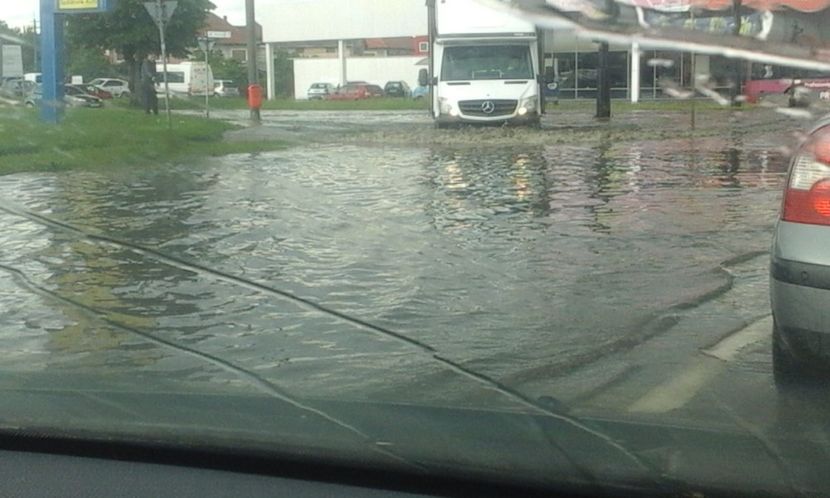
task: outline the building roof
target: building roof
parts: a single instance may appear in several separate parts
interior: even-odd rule
[[[8,43],[22,45],[31,45],[27,41],[19,37],[10,34],[4,33],[0,33],[0,40],[4,41]]]
[[[209,31],[224,31],[232,33],[230,39],[222,39],[216,40],[218,45],[245,45],[247,42],[247,30],[246,26],[236,26],[231,24],[226,17],[221,17],[211,12],[207,16],[205,22],[205,27],[199,32],[202,37]],[[262,42],[263,36],[262,26],[258,22],[256,25],[256,37],[258,43]]]

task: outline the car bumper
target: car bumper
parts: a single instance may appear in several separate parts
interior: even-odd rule
[[[441,124],[460,124],[464,123],[473,124],[494,124],[499,125],[504,124],[527,125],[537,124],[541,118],[537,112],[533,111],[523,115],[516,113],[512,115],[495,117],[482,117],[461,115],[456,117],[446,114],[441,114],[435,119]]]
[[[781,340],[792,355],[803,362],[830,367],[830,258],[827,248],[830,243],[830,227],[783,222],[778,222],[773,243],[770,270],[770,297],[772,311]]]

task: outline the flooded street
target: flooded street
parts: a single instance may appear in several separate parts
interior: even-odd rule
[[[371,138],[430,126],[415,114],[384,120],[382,115],[364,121],[369,139],[334,138],[271,153],[231,156],[197,164],[168,165],[137,171],[18,174],[0,178],[0,290],[2,371],[81,376],[108,371],[114,379],[144,379],[212,388],[256,389],[257,379],[293,394],[324,398],[500,405],[499,388],[516,389],[537,396],[579,367],[610,358],[669,331],[696,309],[701,330],[688,329],[683,337],[694,343],[727,334],[737,323],[767,316],[765,260],[788,161],[784,149],[798,125],[767,114],[763,126],[692,136],[656,137],[650,130],[673,118],[643,122],[640,140],[619,139],[648,114],[622,117],[608,128],[586,131],[585,140],[561,141],[577,133],[551,125],[528,140],[510,129],[450,130],[458,138],[478,134],[507,137],[499,146],[400,139],[383,144]],[[319,131],[333,124],[266,116],[265,132],[305,125]],[[738,282],[757,282],[756,290],[717,309],[703,308],[732,291]],[[701,123],[727,114],[720,111],[701,116]]]

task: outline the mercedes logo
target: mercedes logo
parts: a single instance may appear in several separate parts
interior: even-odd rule
[[[481,111],[486,114],[490,114],[494,112],[495,110],[495,106],[494,102],[487,100],[489,101],[484,101],[481,106]]]

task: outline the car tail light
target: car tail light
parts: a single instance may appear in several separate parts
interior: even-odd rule
[[[812,138],[800,149],[794,159],[783,201],[781,219],[785,221],[810,224],[825,225],[830,225],[830,128],[826,128],[814,134]]]

